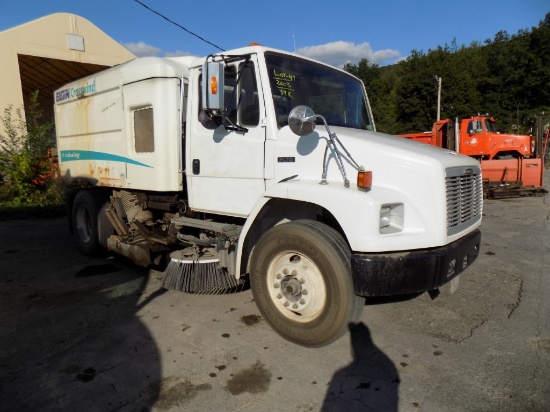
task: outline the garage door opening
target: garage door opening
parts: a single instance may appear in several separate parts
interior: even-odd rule
[[[43,113],[42,121],[54,120],[53,103],[53,94],[56,89],[70,82],[84,77],[107,68],[108,66],[47,58],[43,57],[18,54],[18,61],[24,105],[26,111],[32,93],[37,90],[39,91],[39,103]]]

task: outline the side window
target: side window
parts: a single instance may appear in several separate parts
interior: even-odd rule
[[[141,108],[133,111],[134,143],[136,153],[147,153],[154,152],[155,149],[154,144],[154,126],[153,107]]]
[[[234,66],[227,66],[224,70],[225,83],[224,84],[224,103],[226,110],[227,115],[232,122],[237,123],[237,107],[236,84],[236,71]]]
[[[254,64],[251,62],[247,62],[240,65],[239,70],[241,77],[240,84],[239,107],[238,113],[239,115],[239,123],[244,126],[257,126],[259,123],[260,111]]]
[[[484,121],[485,129],[487,132],[491,132],[496,133],[497,131],[496,127],[495,129],[495,124],[486,119]]]
[[[237,107],[236,84],[236,72],[235,67],[229,66],[224,68],[224,78],[225,78],[223,90],[224,96],[224,103],[227,113],[228,117],[235,123],[237,119]],[[202,94],[200,90],[202,90],[203,75],[199,75],[199,94],[199,121],[201,114],[203,105],[202,102]]]
[[[482,129],[481,122],[477,120],[473,120],[468,123],[468,127],[467,130],[468,134],[478,133],[482,132]]]
[[[227,66],[224,70],[224,104],[227,116],[233,123],[250,127],[259,125],[260,109],[254,64],[251,62],[240,63],[237,73],[237,66]],[[202,96],[199,92],[199,116],[200,116],[202,105]],[[203,80],[202,75],[199,78],[199,90],[201,90]],[[239,85],[236,84],[239,77]]]

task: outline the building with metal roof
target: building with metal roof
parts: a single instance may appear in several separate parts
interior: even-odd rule
[[[40,104],[47,118],[53,118],[53,94],[54,90],[69,82],[109,67],[129,61],[137,57],[85,18],[73,14],[63,13],[55,13],[4,31],[0,32],[0,54],[2,58],[0,82],[0,116],[8,105],[18,108],[24,107],[33,91],[39,90]]]

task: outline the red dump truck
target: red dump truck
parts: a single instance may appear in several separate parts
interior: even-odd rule
[[[472,117],[454,121],[450,119],[446,119],[435,122],[431,132],[401,134],[399,136],[455,151],[475,158],[480,161],[483,176],[485,197],[494,198],[541,195],[547,192],[542,187],[543,169],[542,149],[538,149],[534,136],[510,134],[498,130],[496,120],[488,115],[477,115]]]

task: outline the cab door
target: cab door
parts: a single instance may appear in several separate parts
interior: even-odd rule
[[[255,55],[226,64],[224,71],[224,106],[232,122],[247,129],[246,131],[221,125],[212,130],[203,126],[199,120],[202,105],[200,99],[202,74],[196,73],[193,78],[192,91],[194,97],[188,120],[188,135],[186,139],[186,173],[190,208],[195,210],[243,217],[247,216],[258,199],[265,191],[264,168],[264,148],[266,136],[264,103]]]

